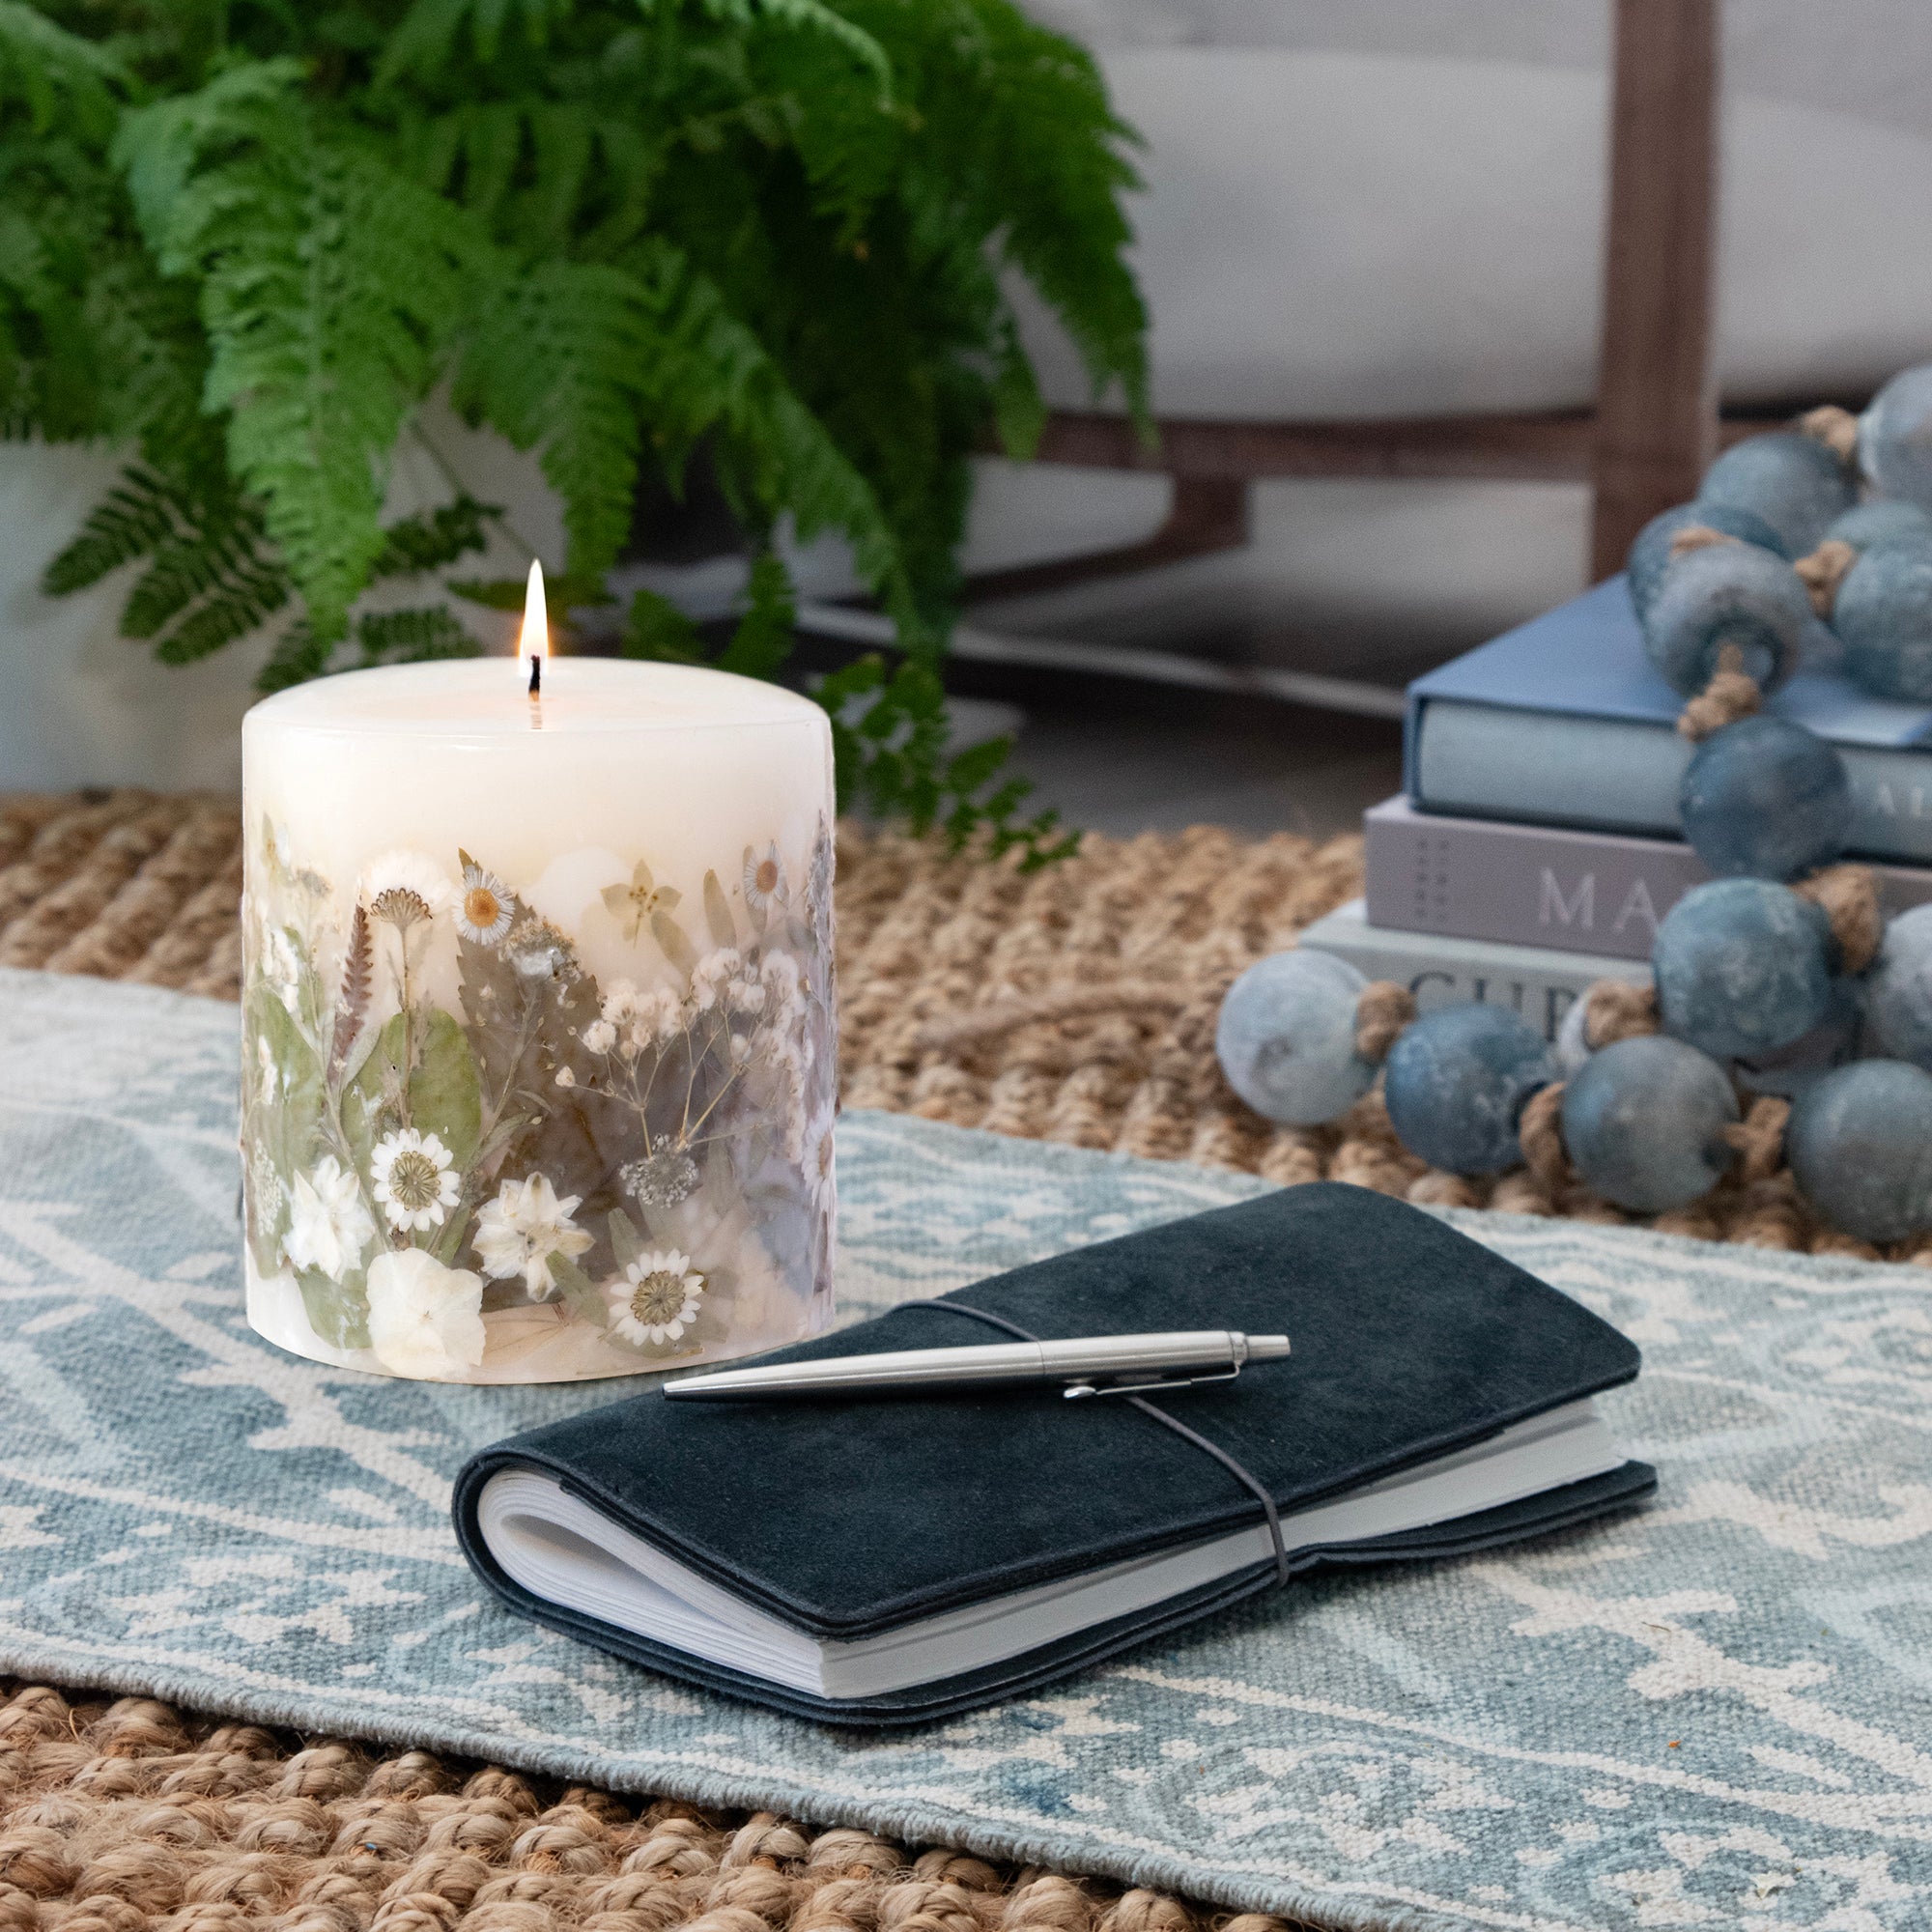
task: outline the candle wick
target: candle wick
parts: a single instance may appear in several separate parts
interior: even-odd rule
[[[528,686],[528,694],[532,698],[539,697],[541,690],[542,657],[533,653],[530,659],[530,672]]]

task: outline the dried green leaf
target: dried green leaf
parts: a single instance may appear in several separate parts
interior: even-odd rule
[[[592,1282],[575,1261],[559,1252],[553,1252],[547,1260],[552,1280],[565,1302],[578,1319],[605,1325],[607,1311],[602,1297]]]
[[[622,1209],[615,1209],[608,1216],[611,1248],[619,1269],[628,1269],[643,1254],[643,1248],[634,1224]]]
[[[652,931],[667,959],[688,980],[698,964],[698,957],[689,938],[668,912],[660,909],[653,912],[651,919]]]
[[[729,905],[715,869],[705,871],[703,885],[703,898],[707,923],[715,946],[722,948],[736,946],[737,941],[736,924]]]
[[[319,1269],[300,1269],[297,1278],[310,1325],[321,1340],[332,1347],[345,1350],[367,1349],[370,1345],[367,1293],[362,1271],[357,1269],[339,1284]]]

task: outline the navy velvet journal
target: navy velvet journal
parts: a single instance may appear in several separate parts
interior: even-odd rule
[[[503,1572],[477,1526],[478,1495],[498,1469],[532,1468],[748,1604],[821,1639],[857,1639],[1139,1555],[1204,1543],[1258,1521],[1258,1499],[1213,1459],[1121,1401],[1065,1402],[1054,1389],[822,1402],[671,1404],[656,1391],[533,1430],[481,1451],[458,1476],[453,1508],[462,1548],[487,1586],[522,1614],[662,1673],[819,1719],[870,1724],[922,1722],[1026,1690],[1278,1582],[1271,1557],[1141,1612],[1092,1627],[993,1666],[879,1696],[828,1700],[707,1662],[532,1595]],[[1208,1326],[1292,1336],[1291,1357],[1248,1366],[1235,1381],[1162,1394],[1160,1406],[1233,1455],[1269,1488],[1284,1517],[1493,1436],[1509,1426],[1635,1378],[1638,1350],[1590,1311],[1428,1214],[1365,1189],[1323,1182],[1289,1189],[1028,1265],[951,1296],[1048,1338]],[[1293,1567],[1447,1555],[1554,1529],[1634,1500],[1656,1485],[1646,1464],[1622,1467],[1512,1503],[1372,1541],[1293,1549]],[[932,1308],[909,1307],[766,1357],[775,1361],[1004,1340],[979,1322]],[[1293,1641],[1292,1606],[1283,1605],[1283,1641]]]

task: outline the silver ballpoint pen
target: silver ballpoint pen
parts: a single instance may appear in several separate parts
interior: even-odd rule
[[[916,1392],[955,1387],[1009,1387],[1058,1381],[1067,1399],[1152,1391],[1236,1378],[1247,1362],[1283,1358],[1292,1351],[1286,1335],[1251,1336],[1236,1331],[1204,1330],[1034,1341],[880,1352],[683,1376],[661,1385],[666,1398],[698,1400],[755,1400]]]

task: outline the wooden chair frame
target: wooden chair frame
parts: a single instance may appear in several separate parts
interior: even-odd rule
[[[1592,482],[1592,581],[1620,570],[1629,543],[1650,515],[1693,497],[1702,471],[1719,445],[1775,421],[1760,414],[1720,423],[1712,355],[1719,85],[1718,0],[1614,0],[1614,52],[1599,381],[1594,411],[1364,420],[1280,421],[1160,418],[1158,449],[1145,448],[1124,417],[1097,412],[1055,412],[1041,440],[1040,462],[1167,473],[1174,480],[1170,515],[1152,537],[1129,547],[975,577],[968,587],[974,602],[1151,567],[1239,547],[1249,538],[1248,487],[1262,477],[1532,479]]]

